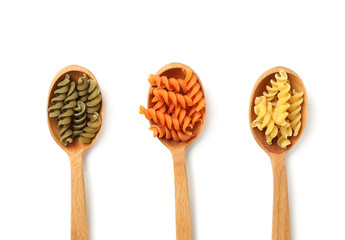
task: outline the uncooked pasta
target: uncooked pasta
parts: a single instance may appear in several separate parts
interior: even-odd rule
[[[83,77],[81,77],[78,79],[78,83],[77,88],[79,97],[79,101],[81,101],[85,104],[86,104],[88,97],[88,91],[89,87],[88,78],[86,74],[83,74]]]
[[[58,117],[58,125],[61,129],[60,130],[60,137],[61,135],[60,141],[63,145],[67,146],[67,143],[73,143],[72,132],[70,129],[72,119],[74,112],[73,108],[76,107],[77,103],[78,94],[75,87],[75,82],[70,82],[69,84],[69,88],[66,99],[64,101],[64,105],[61,109],[61,113]]]
[[[202,121],[202,117],[205,113],[205,106],[206,104],[200,84],[196,76],[190,68],[182,69],[185,76],[184,79],[169,78],[166,76],[150,75],[148,80],[151,86],[149,91],[151,98],[152,108],[139,107],[139,113],[145,115],[145,117],[153,123],[149,129],[154,132],[154,137],[172,139],[175,141],[187,141],[194,137],[193,127]]]
[[[62,108],[64,104],[64,100],[66,99],[69,88],[70,77],[67,73],[65,76],[65,79],[57,84],[58,88],[58,89],[54,91],[55,97],[51,99],[52,106],[48,108],[49,116],[50,117],[54,117],[54,118],[58,117],[61,113],[61,108]]]
[[[271,79],[270,82],[271,86],[267,85],[263,95],[256,98],[254,104],[254,111],[257,116],[255,120],[251,123],[253,128],[257,127],[261,131],[265,129],[266,142],[271,146],[273,139],[277,138],[277,142],[278,146],[285,149],[289,145],[291,144],[289,137],[298,135],[301,125],[301,105],[303,101],[303,92],[297,92],[294,88],[291,93],[291,86],[288,79],[288,75],[284,70],[280,70],[279,73],[275,74],[275,80]]]
[[[294,132],[293,136],[297,136],[299,132],[301,125],[301,112],[300,114],[301,109],[301,105],[303,101],[303,92],[299,92],[299,94],[294,88],[293,93],[293,94],[290,99],[290,103],[288,119],[291,121],[290,124],[290,125]]]
[[[86,107],[84,103],[85,102],[79,101],[78,100],[77,107],[74,108],[75,113],[74,114],[74,119],[73,132],[73,136],[74,140],[78,140],[78,139],[80,135],[83,131],[84,127],[85,127],[87,122]]]
[[[92,116],[88,122],[87,121],[87,125],[83,130],[83,131],[80,135],[79,139],[77,139],[83,143],[90,143],[98,131],[101,125],[101,119],[98,113],[96,112],[94,112]]]
[[[91,118],[95,112],[99,111],[100,107],[100,103],[102,98],[101,95],[100,89],[96,81],[97,80],[89,79],[88,80],[89,85],[88,94],[88,100],[86,106],[87,106],[86,110],[88,114],[89,118]]]
[[[78,79],[71,79],[70,75],[66,74],[64,79],[56,85],[58,88],[54,92],[55,97],[51,98],[51,105],[48,109],[49,117],[57,119],[59,129],[60,141],[64,146],[78,140],[83,143],[89,143],[99,130],[102,120],[99,113],[101,102],[101,92],[96,80],[91,79],[85,74],[77,80]]]

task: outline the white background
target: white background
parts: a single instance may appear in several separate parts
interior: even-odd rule
[[[0,166],[0,240],[34,239],[39,240],[70,239],[70,168],[67,154],[54,142],[47,128],[46,109],[48,90],[52,79],[61,68],[74,63],[87,68],[95,75],[101,86],[104,104],[104,122],[98,140],[85,155],[84,165],[90,240],[126,239],[175,240],[175,217],[173,167],[170,153],[148,130],[148,121],[138,113],[140,104],[146,105],[148,86],[147,77],[166,64],[175,61],[189,65],[197,72],[204,86],[207,103],[206,123],[200,137],[189,147],[186,155],[189,180],[194,240],[222,239],[249,240],[266,240],[271,238],[272,204],[272,171],[268,156],[256,143],[251,134],[248,119],[249,98],[255,81],[264,71],[279,65],[293,69],[303,80],[308,93],[309,111],[307,127],[299,142],[287,155],[287,160],[292,239],[299,240],[345,239],[345,163],[343,155],[344,139],[345,38],[344,33],[345,13],[340,1],[96,1],[0,1],[0,97],[1,101]]]

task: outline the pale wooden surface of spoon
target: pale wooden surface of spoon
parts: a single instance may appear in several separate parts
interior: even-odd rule
[[[287,178],[285,164],[285,158],[286,154],[297,142],[301,136],[304,130],[306,125],[308,112],[307,93],[301,78],[296,73],[289,69],[284,67],[274,67],[261,75],[255,84],[250,98],[249,115],[250,128],[255,139],[260,146],[270,157],[272,166],[273,174],[274,190],[272,232],[272,240],[290,240],[291,236],[290,230],[289,207],[288,195]],[[299,92],[304,91],[301,113],[302,116],[301,121],[301,127],[298,135],[290,137],[291,144],[286,149],[280,148],[277,144],[275,139],[272,145],[266,144],[265,132],[251,126],[256,117],[254,110],[254,102],[256,97],[262,96],[264,91],[266,91],[266,86],[270,84],[270,79],[275,79],[274,75],[280,71],[278,70],[285,70],[288,75],[288,80],[290,81],[291,89],[295,89]]]
[[[56,142],[69,156],[71,168],[71,240],[87,240],[88,238],[86,206],[85,192],[83,172],[83,154],[92,144],[98,136],[100,129],[90,143],[84,144],[78,141],[72,143],[65,146],[60,143],[59,129],[57,119],[49,117],[48,108],[52,105],[50,100],[54,97],[54,92],[57,88],[57,83],[64,79],[65,75],[67,73],[71,76],[71,81],[75,81],[77,85],[78,79],[85,73],[88,77],[97,81],[93,74],[88,70],[82,67],[75,65],[71,65],[60,70],[55,76],[51,84],[49,91],[47,109],[48,126],[52,136]],[[102,120],[103,118],[103,101],[102,99],[99,114]]]
[[[168,140],[164,138],[158,138],[171,152],[173,159],[174,169],[175,191],[175,204],[176,226],[176,240],[192,240],[192,231],[190,211],[190,207],[188,185],[188,179],[185,160],[185,151],[188,146],[194,141],[201,131],[205,120],[205,113],[202,117],[202,122],[196,125],[193,130],[194,130],[195,136],[186,142],[177,142],[172,139]],[[157,75],[184,79],[185,75],[182,71],[182,69],[190,68],[184,64],[178,63],[170,63],[160,69],[156,74]],[[153,107],[153,103],[151,102],[152,96],[149,92],[148,97],[148,108]],[[203,87],[201,81],[197,75],[193,70],[193,72],[197,77],[198,81],[201,86],[201,91],[204,93]],[[153,122],[151,119],[150,123],[152,126]]]

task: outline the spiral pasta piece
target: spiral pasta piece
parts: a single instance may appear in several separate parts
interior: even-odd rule
[[[70,82],[69,85],[69,91],[68,91],[66,99],[64,101],[64,105],[61,109],[62,113],[58,116],[59,121],[58,124],[60,126],[64,125],[69,124],[71,123],[74,112],[73,108],[76,107],[77,103],[78,94],[76,90],[75,83],[76,82]]]
[[[77,105],[74,109],[75,113],[74,112],[74,117],[73,122],[74,120],[73,131],[73,139],[77,140],[82,132],[87,123],[86,107],[84,103],[85,102],[79,101],[78,100]]]
[[[66,145],[73,142],[73,133],[71,129],[70,128],[74,112],[73,108],[76,106],[77,102],[78,94],[75,87],[75,82],[70,82],[69,85],[69,90],[68,90],[66,99],[64,101],[64,105],[61,109],[62,113],[58,116],[58,125],[60,129],[60,140],[61,144]]]
[[[187,92],[187,85],[185,81],[181,79],[169,78],[169,79],[165,76],[160,77],[160,76],[155,75],[151,74],[148,80],[151,85],[152,86],[156,86],[159,88],[165,88],[170,91],[173,91],[178,93],[182,90],[183,92]]]
[[[266,88],[267,92],[265,92],[262,94],[266,97],[267,101],[273,101],[275,99],[278,92],[279,91],[278,86],[278,82],[272,79],[270,80],[271,86],[267,85]]]
[[[87,108],[86,110],[88,114],[89,118],[91,118],[95,112],[99,111],[101,105],[100,101],[101,103],[102,98],[100,88],[97,83],[96,80],[90,79],[88,79],[89,86],[88,93],[89,93],[88,100],[87,105],[86,103]]]
[[[278,84],[278,88],[280,92],[278,94],[278,101],[277,101],[273,115],[274,122],[278,125],[288,127],[289,125],[286,120],[286,119],[289,114],[287,111],[290,107],[289,100],[291,96],[290,92],[290,88],[291,88],[289,83],[286,83],[286,78],[280,77],[282,78],[277,78]],[[284,79],[282,80],[280,82],[280,79]]]
[[[303,97],[304,93],[302,92],[297,92],[294,88],[293,93],[292,97],[291,95],[290,101],[291,105],[290,105],[288,118],[291,122],[290,121],[290,126],[292,127],[294,134],[293,132],[293,136],[297,136],[299,132],[301,125],[301,115],[300,113],[301,109],[301,105],[303,101]]]
[[[263,96],[256,98],[255,103],[254,111],[259,116],[253,121],[252,125],[253,129],[255,127],[259,128],[259,130],[264,130],[262,129],[266,128],[265,134],[266,138],[266,142],[271,145],[272,144],[272,140],[276,137],[278,132],[278,128],[276,127],[272,116],[273,116],[272,103],[270,102],[266,102],[266,98]]]
[[[79,101],[81,101],[85,104],[87,103],[88,97],[88,91],[89,85],[88,81],[89,79],[86,74],[82,74],[84,75],[78,79],[78,82],[77,89],[79,97]]]
[[[88,122],[87,123],[87,127],[84,128],[83,131],[78,139],[80,141],[85,144],[88,143],[90,143],[92,139],[93,139],[100,128],[102,121],[98,113],[96,112],[94,112],[92,116]]]
[[[291,136],[292,136],[292,128],[290,126],[286,127],[285,128],[284,126],[280,128],[280,130],[277,143],[280,147],[285,149],[287,146],[291,144],[291,141],[287,138]]]
[[[265,98],[263,97],[256,97],[255,102],[254,111],[257,116],[255,120],[252,122],[252,126],[253,128],[256,127],[260,130],[262,131],[264,129],[260,126],[262,126],[263,119],[266,113],[266,109]]]
[[[70,76],[69,74],[66,74],[64,80],[60,82],[57,84],[58,88],[58,89],[54,91],[55,97],[51,99],[52,106],[48,108],[49,116],[49,117],[53,118],[54,116],[55,118],[58,117],[61,113],[61,108],[62,108],[64,104],[64,100],[66,99],[68,90],[69,90]]]
[[[175,141],[180,142],[178,141],[183,141],[185,142],[189,140],[194,136],[186,134],[185,134],[178,130],[170,129],[165,126],[159,125],[154,125],[148,128],[154,132],[154,135],[152,136],[156,137],[159,136],[160,138],[164,137],[167,139],[171,139],[171,138]]]
[[[62,125],[60,128],[60,133],[59,131],[60,137],[60,143],[65,146],[68,144],[66,143],[72,143],[73,141],[72,134],[73,134],[71,129],[70,128],[70,124],[65,124],[67,125]]]
[[[279,73],[277,73],[275,74],[276,82],[279,84],[277,85],[282,84],[286,84],[284,83],[288,82],[288,76],[285,70],[280,70]]]

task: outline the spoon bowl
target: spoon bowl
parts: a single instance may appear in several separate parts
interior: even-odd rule
[[[83,171],[83,154],[94,142],[98,136],[101,126],[89,144],[84,144],[80,141],[76,141],[69,143],[65,146],[60,143],[60,136],[59,134],[60,130],[58,126],[58,122],[56,118],[50,118],[48,109],[52,105],[51,100],[54,96],[54,91],[58,88],[57,84],[64,79],[66,74],[70,74],[70,80],[78,84],[77,80],[85,74],[91,79],[94,79],[98,83],[93,74],[88,70],[82,67],[74,65],[66,67],[59,71],[54,78],[49,89],[47,109],[48,127],[53,138],[56,142],[69,156],[71,168],[71,240],[88,240],[86,204]],[[100,118],[103,119],[103,100],[101,100],[101,105],[99,111]]]
[[[249,112],[249,116],[250,128],[255,139],[262,149],[268,153],[279,154],[288,152],[297,142],[300,138],[305,128],[307,120],[308,110],[307,95],[305,87],[301,78],[293,71],[287,68],[283,67],[274,67],[261,75],[254,85],[250,100]],[[264,131],[261,131],[257,128],[252,128],[251,125],[255,119],[256,115],[254,111],[255,102],[255,98],[263,95],[263,92],[266,91],[266,86],[270,84],[270,80],[275,78],[275,74],[279,72],[279,70],[285,70],[288,76],[288,80],[290,81],[291,89],[296,89],[297,93],[298,92],[304,91],[301,113],[302,116],[301,121],[301,127],[299,132],[297,136],[293,136],[289,137],[291,144],[284,149],[280,147],[276,144],[276,139],[274,140],[272,145],[270,145],[266,142],[265,133]]]
[[[200,133],[204,125],[206,112],[202,115],[202,121],[194,126],[193,130],[194,136],[189,140],[185,142],[177,142],[172,139],[160,138],[159,139],[166,147],[170,149],[178,147],[183,147],[185,148],[189,146],[196,138]],[[161,76],[165,76],[168,78],[184,79],[185,75],[182,70],[183,69],[191,68],[181,63],[171,63],[162,67],[156,74],[157,75]],[[154,103],[151,101],[153,97],[149,92],[148,97],[148,103],[147,101],[148,108],[154,107]],[[202,93],[203,93],[203,97],[205,98],[205,96],[203,86],[197,74],[192,70],[193,72],[196,76],[199,84],[200,84]],[[150,119],[150,125],[154,125],[155,124],[152,119],[151,121]],[[206,110],[206,105],[205,108]]]
[[[249,115],[250,128],[255,139],[260,146],[270,157],[273,171],[273,209],[272,232],[272,240],[291,240],[289,214],[289,205],[288,196],[287,177],[285,163],[285,155],[297,142],[300,138],[305,128],[307,119],[308,109],[306,89],[300,77],[296,73],[289,69],[284,67],[276,67],[267,71],[261,75],[255,84],[250,98]],[[255,98],[263,95],[267,85],[271,85],[270,80],[275,78],[275,74],[281,70],[285,70],[288,76],[288,80],[290,83],[291,89],[296,89],[297,92],[304,92],[303,97],[303,101],[301,105],[301,127],[297,136],[290,137],[291,144],[284,149],[278,146],[276,138],[272,141],[272,145],[267,144],[265,135],[265,131],[261,131],[256,128],[252,128],[252,122],[256,119],[256,115],[254,111],[255,102]]]
[[[53,138],[58,145],[67,153],[72,152],[84,151],[90,147],[94,142],[98,136],[102,125],[101,125],[99,130],[89,144],[84,144],[79,141],[75,141],[70,143],[65,146],[60,143],[60,136],[59,134],[60,130],[58,126],[58,122],[56,118],[50,118],[49,115],[48,108],[52,105],[51,100],[54,96],[54,91],[58,88],[57,84],[64,79],[65,75],[68,74],[70,75],[70,80],[78,84],[78,79],[85,74],[90,78],[96,80],[97,84],[98,84],[97,80],[91,72],[87,69],[80,66],[74,65],[70,65],[60,70],[55,76],[50,86],[49,91],[47,105],[47,114],[48,124],[49,130]],[[101,119],[103,119],[103,101],[101,101],[101,106],[99,112]]]

